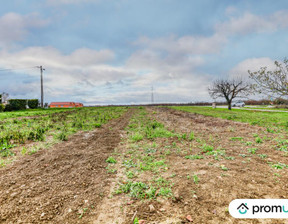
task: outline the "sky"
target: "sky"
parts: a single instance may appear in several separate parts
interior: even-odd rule
[[[0,12],[0,92],[8,92],[11,98],[28,99],[33,98],[40,99],[40,70],[36,67],[42,65],[45,69],[44,74],[44,94],[45,102],[60,101],[70,101],[81,102],[87,105],[127,104],[151,103],[151,90],[153,85],[154,103],[183,103],[205,101],[211,101],[207,89],[215,79],[241,77],[248,80],[248,70],[256,71],[263,67],[273,68],[274,60],[281,61],[288,56],[288,1],[284,0],[137,0],[10,0],[1,3]]]

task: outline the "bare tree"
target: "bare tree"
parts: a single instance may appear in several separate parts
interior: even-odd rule
[[[259,71],[253,72],[252,73],[249,69],[248,72],[249,74],[251,79],[255,81],[253,85],[254,90],[259,93],[262,93],[271,97],[271,96],[275,96],[279,97],[288,96],[288,60],[286,57],[283,62],[284,63],[281,63],[277,61],[274,62],[276,69],[273,71],[269,71],[268,72],[267,67],[261,67]]]
[[[241,79],[235,79],[227,80],[221,79],[213,82],[213,83],[209,88],[208,86],[209,95],[214,99],[221,97],[219,98],[225,98],[225,101],[226,99],[228,105],[228,109],[231,110],[231,108],[232,100],[237,97],[247,97],[250,93],[251,86],[249,83],[245,82]]]

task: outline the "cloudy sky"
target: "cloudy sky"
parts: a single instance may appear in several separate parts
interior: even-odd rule
[[[1,2],[0,13],[0,92],[8,92],[11,98],[40,98],[40,72],[36,66],[42,65],[45,69],[44,76],[45,102],[58,101],[80,101],[87,105],[100,104],[112,104],[151,103],[151,86],[153,86],[155,102],[189,102],[211,100],[207,92],[207,86],[214,80],[220,77],[239,76],[247,77],[247,70],[256,70],[264,66],[272,66],[274,60],[283,60],[288,51],[288,0],[240,0],[83,0],[11,0]]]

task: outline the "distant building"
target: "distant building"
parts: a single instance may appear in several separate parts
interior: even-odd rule
[[[83,107],[83,104],[82,103],[68,102],[51,102],[49,106],[51,108],[72,108],[79,107]]]
[[[83,104],[81,103],[75,103],[75,107],[83,107]]]

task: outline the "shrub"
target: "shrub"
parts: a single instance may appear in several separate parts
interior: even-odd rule
[[[3,112],[5,108],[6,107],[2,104],[0,104],[0,112]]]
[[[8,111],[13,111],[13,109],[12,105],[8,104],[7,104],[4,109],[5,113],[6,111],[10,112]]]
[[[16,110],[24,110],[26,109],[27,101],[28,100],[22,99],[11,99],[10,101],[9,99],[9,103],[6,107],[9,105],[11,106],[9,106],[10,108],[8,109],[12,109],[7,111]]]
[[[29,100],[28,101],[28,105],[30,109],[34,109],[38,108],[39,104],[39,100],[37,99],[31,99]]]

